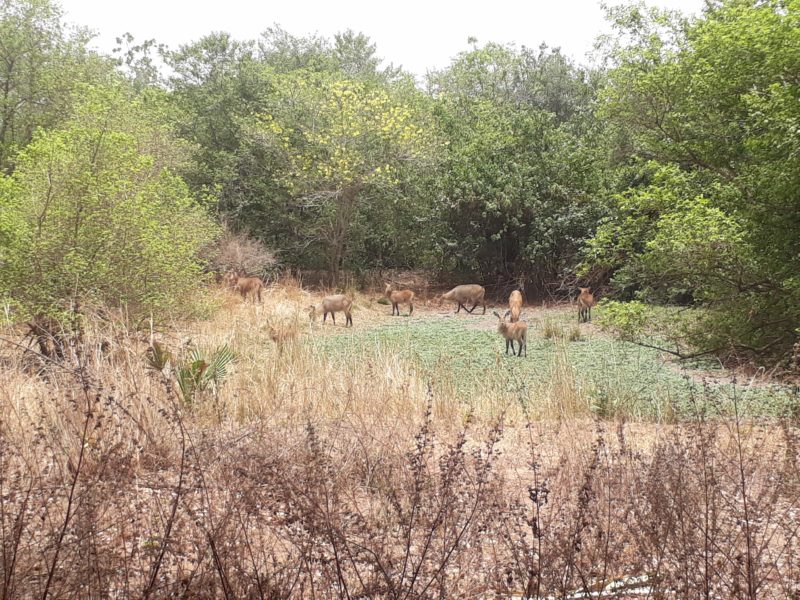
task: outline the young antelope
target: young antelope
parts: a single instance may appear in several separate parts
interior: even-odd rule
[[[588,287],[586,288],[579,288],[580,292],[577,301],[579,311],[579,322],[591,322],[591,308],[596,304],[596,300]]]
[[[498,332],[506,339],[506,355],[510,347],[512,354],[521,357],[523,356],[523,350],[526,357],[527,355],[527,323],[520,321],[513,323],[509,323],[505,321],[505,317],[509,316],[510,312],[508,310],[502,318],[495,310],[493,314],[498,317]],[[514,344],[515,340],[518,344],[518,351],[515,353]]]
[[[385,296],[389,299],[392,304],[392,316],[400,316],[400,304],[409,304],[409,316],[412,315],[414,307],[413,303],[415,295],[413,291],[408,289],[400,290],[393,290],[391,284],[387,282],[385,289]]]

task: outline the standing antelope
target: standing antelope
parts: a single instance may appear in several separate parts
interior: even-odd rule
[[[413,303],[415,295],[413,291],[408,289],[400,290],[393,290],[391,284],[387,282],[385,289],[385,294],[392,304],[392,316],[400,316],[399,304],[408,304],[410,308],[409,311],[409,317],[413,312],[414,307]]]
[[[335,313],[340,311],[345,313],[346,319],[346,326],[353,326],[351,312],[352,300],[344,294],[338,294],[325,297],[319,306],[309,305],[309,316],[312,321],[315,320],[318,313],[323,313],[323,325],[326,321],[328,313],[331,313],[334,326],[335,324]]]
[[[527,356],[527,324],[521,321],[510,323],[506,323],[505,318],[512,312],[508,310],[502,318],[495,310],[493,314],[499,318],[498,331],[506,340],[506,355],[510,347],[512,354],[521,357],[524,349],[525,356]],[[514,345],[514,341],[518,343],[519,347],[517,352],[515,352]]]
[[[520,320],[520,318],[523,301],[522,293],[518,290],[514,290],[511,294],[508,301],[509,305],[510,315],[510,322],[514,323]]]
[[[463,308],[467,312],[471,314],[480,303],[483,307],[483,315],[486,311],[485,294],[485,288],[476,284],[469,284],[465,285],[459,285],[448,292],[444,294],[439,295],[434,299],[442,299],[455,302],[459,305],[456,314]],[[473,306],[470,310],[465,307],[468,302],[472,302]]]
[[[244,300],[251,296],[260,303],[261,301],[261,293],[264,286],[262,280],[256,277],[242,277],[233,272],[229,272],[224,278],[229,287],[240,294]]]
[[[579,287],[580,292],[577,301],[579,312],[579,322],[591,322],[591,309],[596,303],[594,296],[589,290],[591,289]]]

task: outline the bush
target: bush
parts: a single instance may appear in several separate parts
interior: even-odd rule
[[[566,336],[568,341],[573,342],[582,341],[583,339],[581,332],[580,327],[573,325],[569,330]]]
[[[598,320],[601,325],[615,331],[625,339],[633,339],[643,334],[647,320],[648,307],[644,304],[636,301],[630,302],[604,301],[601,304],[603,308],[603,312],[602,317]]]
[[[119,88],[87,89],[73,117],[61,129],[38,133],[33,142],[18,156],[16,172],[0,181],[0,264],[0,296],[12,300],[20,318],[40,318],[45,315],[57,316],[78,302],[124,308],[130,317],[163,316],[190,307],[204,271],[197,251],[215,238],[218,229],[202,207],[194,201],[182,179],[174,174],[182,148],[160,122],[158,97],[129,100]]]
[[[263,277],[277,266],[277,261],[274,254],[259,241],[239,232],[235,232],[226,229],[212,250],[211,265],[217,273],[235,272],[241,275],[256,276]]]

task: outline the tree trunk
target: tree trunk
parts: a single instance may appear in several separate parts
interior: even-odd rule
[[[362,186],[358,183],[344,189],[337,195],[335,211],[328,236],[328,269],[332,287],[338,287],[340,275],[346,256],[346,246],[350,228],[357,209],[359,192]]]

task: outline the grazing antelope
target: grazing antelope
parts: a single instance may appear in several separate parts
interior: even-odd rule
[[[465,285],[460,285],[454,288],[445,294],[437,295],[435,299],[442,299],[458,303],[458,307],[456,314],[463,308],[467,312],[471,314],[480,303],[483,307],[483,315],[486,311],[485,294],[485,288],[476,284],[469,284]],[[468,302],[472,302],[473,306],[470,310],[465,307]]]
[[[352,318],[351,314],[352,300],[344,294],[338,294],[325,297],[319,306],[309,305],[309,316],[312,321],[315,320],[318,313],[323,313],[323,325],[326,321],[328,313],[331,313],[334,326],[335,324],[335,312],[344,312],[346,319],[346,326],[352,326]]]
[[[392,304],[392,316],[400,316],[399,304],[409,304],[409,317],[413,312],[414,307],[413,303],[415,295],[413,291],[408,289],[402,290],[393,290],[391,284],[387,282],[385,289],[385,294]]]
[[[579,322],[591,322],[591,309],[596,303],[594,296],[589,290],[591,288],[583,288],[579,287],[580,292],[577,301],[579,312]]]
[[[225,276],[225,280],[229,287],[240,294],[244,300],[251,296],[260,303],[261,301],[261,293],[264,286],[262,280],[256,277],[239,277],[236,273],[230,272]]]
[[[510,322],[514,323],[520,320],[520,318],[523,301],[522,293],[518,290],[514,290],[511,294],[508,301],[509,305],[510,315]]]
[[[524,352],[527,357],[527,323],[520,321],[512,323],[507,323],[505,319],[511,312],[509,309],[502,318],[495,310],[493,314],[499,318],[498,327],[498,332],[506,339],[506,355],[510,347],[512,354],[521,357]],[[514,340],[519,344],[518,352],[515,352],[514,345]]]

